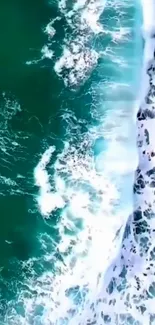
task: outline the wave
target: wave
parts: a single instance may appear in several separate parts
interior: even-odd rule
[[[144,39],[146,40],[152,37],[154,37],[155,29],[155,4],[153,0],[148,1],[144,0],[141,0],[143,13],[143,27],[142,25],[143,35]],[[149,6],[148,4],[149,3]]]
[[[43,254],[22,263],[22,268],[32,273],[32,277],[25,278],[16,300],[8,304],[8,313],[4,323],[15,324],[26,324],[63,325],[107,324],[123,324],[123,316],[118,315],[123,308],[127,308],[119,294],[114,293],[115,297],[111,298],[106,289],[105,283],[110,283],[108,290],[112,292],[113,287],[111,265],[115,266],[116,258],[120,253],[121,242],[127,218],[132,209],[132,194],[133,172],[137,163],[135,139],[135,126],[133,125],[132,112],[135,105],[134,99],[131,95],[129,101],[121,99],[121,95],[112,97],[114,90],[129,84],[129,78],[128,73],[131,62],[126,52],[120,54],[124,45],[130,43],[132,27],[124,26],[126,20],[125,11],[132,8],[131,1],[106,1],[108,2],[78,1],[70,7],[70,1],[59,1],[60,17],[49,25],[46,30],[49,36],[51,58],[54,62],[54,69],[57,74],[64,82],[66,86],[72,88],[73,85],[82,84],[91,66],[89,60],[83,61],[83,56],[87,59],[92,51],[93,35],[101,35],[110,37],[101,52],[95,48],[95,65],[98,57],[102,54],[104,59],[108,57],[108,65],[104,64],[101,73],[105,80],[101,85],[97,82],[90,90],[96,92],[99,99],[97,105],[92,103],[91,117],[99,122],[88,126],[84,119],[77,118],[73,112],[67,111],[63,114],[63,121],[66,127],[62,151],[58,150],[56,145],[49,145],[48,141],[44,141],[45,150],[41,147],[41,153],[38,158],[39,161],[34,171],[34,181],[39,190],[36,196],[36,203],[40,214],[44,220],[45,226],[51,219],[54,224],[52,231],[57,234],[56,240],[46,232],[38,235],[39,240]],[[56,32],[55,23],[60,21],[64,16],[71,31],[71,37],[67,30],[61,45],[63,51],[58,60],[53,48]],[[104,8],[108,17],[112,13],[113,24],[110,28],[105,21],[104,28],[97,22]],[[115,77],[109,81],[105,73],[111,74],[115,66]],[[107,95],[108,100],[104,104],[100,97],[103,93]],[[125,323],[126,325],[133,319],[129,318]],[[121,81],[118,71],[121,67]],[[63,73],[67,64],[67,73]],[[93,24],[89,23],[93,17]],[[46,47],[43,56],[48,49]]]
[[[144,47],[142,89],[142,95],[140,96],[136,122],[137,132],[137,145],[139,158],[138,165],[135,174],[135,178],[133,187],[134,205],[133,213],[129,217],[125,229],[119,254],[109,267],[107,272],[103,279],[103,286],[96,305],[94,309],[94,316],[95,322],[107,323],[101,319],[107,318],[109,324],[154,324],[155,319],[154,308],[154,289],[155,285],[154,278],[154,223],[153,219],[155,214],[154,205],[154,161],[155,115],[154,111],[155,95],[154,77],[155,65],[155,45],[153,32],[154,26],[155,5],[154,1],[150,1],[148,7],[148,1],[142,1],[143,9],[143,27]]]

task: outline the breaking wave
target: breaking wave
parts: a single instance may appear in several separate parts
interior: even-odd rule
[[[91,122],[78,116],[77,112],[64,108],[61,118],[65,130],[62,136],[61,149],[52,143],[52,136],[42,141],[40,148],[40,153],[35,156],[37,162],[34,171],[34,183],[37,189],[35,197],[35,209],[43,219],[45,230],[38,234],[38,242],[40,246],[40,255],[20,263],[21,271],[27,274],[17,286],[16,300],[8,302],[5,322],[9,324],[79,325],[91,324],[90,320],[94,317],[94,307],[101,292],[103,279],[109,265],[115,258],[119,251],[122,237],[127,218],[132,209],[132,195],[133,173],[137,164],[137,157],[135,139],[135,126],[133,117],[137,106],[135,90],[136,84],[134,70],[139,71],[141,51],[141,46],[139,39],[141,22],[139,17],[135,26],[135,16],[140,5],[131,1],[93,1],[79,0],[73,3],[65,0],[57,2],[58,16],[50,21],[44,31],[48,36],[48,41],[42,50],[42,60],[49,59],[57,76],[69,90],[77,90],[93,77],[89,91],[93,99],[90,109]],[[59,45],[56,36],[65,20],[65,28],[62,27],[62,37]],[[102,324],[108,323],[108,315],[104,314]],[[96,82],[93,73],[97,74],[100,82]]]

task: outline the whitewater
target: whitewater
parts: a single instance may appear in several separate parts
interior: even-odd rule
[[[34,257],[22,264],[34,273],[30,279],[25,278],[23,286],[15,302],[9,304],[4,324],[65,325],[102,325],[106,324],[119,325],[155,325],[154,236],[154,162],[155,156],[153,143],[155,136],[154,94],[155,90],[154,76],[155,66],[155,0],[129,1],[92,1],[78,0],[72,6],[66,1],[59,1],[59,16],[48,24],[44,31],[48,37],[48,41],[41,51],[41,60],[47,58],[53,60],[53,68],[58,78],[74,93],[87,81],[100,60],[104,62],[100,67],[102,78],[106,79],[106,72],[115,70],[115,77],[93,85],[91,91],[97,94],[91,109],[91,117],[96,122],[86,126],[85,119],[78,119],[75,113],[67,108],[62,111],[62,120],[65,125],[65,133],[62,138],[62,149],[58,150],[51,137],[50,141],[44,139],[34,172],[34,184],[38,189],[35,197],[36,207],[46,224],[50,218],[57,218],[59,222],[53,227],[60,237],[58,241],[45,233],[39,234],[39,241],[44,253],[40,258]],[[62,17],[66,19],[70,33],[66,31],[61,46],[63,50],[60,57],[56,57],[54,38],[57,32],[55,25]],[[114,14],[111,29],[106,22],[103,26],[98,20],[103,14],[111,15],[111,9]],[[134,33],[126,21],[125,11],[133,9]],[[138,62],[130,59],[128,51],[123,49],[129,43],[136,54]],[[108,42],[103,46],[97,41],[101,34],[108,37]],[[132,87],[130,70],[133,63],[137,76],[133,76]],[[37,277],[35,270],[40,266],[45,268],[41,275]],[[141,10],[143,17],[143,26],[137,13]],[[141,49],[142,36],[144,41],[143,55]],[[135,38],[135,45],[131,46],[133,34]]]
[[[51,323],[56,324],[84,325],[89,324],[130,324],[136,321],[141,321],[143,316],[138,316],[128,289],[128,282],[132,283],[131,292],[135,286],[136,279],[129,274],[128,279],[126,279],[127,270],[125,257],[121,258],[125,240],[128,236],[124,236],[123,243],[122,238],[128,215],[131,211],[132,192],[131,188],[133,180],[133,172],[136,166],[136,147],[133,162],[128,162],[130,149],[133,155],[134,139],[136,135],[133,122],[127,110],[133,105],[130,100],[129,105],[120,98],[118,106],[122,106],[122,112],[108,111],[106,117],[99,127],[95,126],[89,129],[78,149],[74,145],[72,140],[66,142],[62,153],[58,156],[54,166],[55,192],[50,185],[49,176],[46,169],[56,148],[52,146],[45,151],[35,171],[36,184],[40,187],[40,195],[37,201],[43,214],[47,216],[54,210],[58,208],[63,210],[59,227],[62,240],[58,248],[64,258],[64,267],[60,266],[61,270],[54,280],[51,297],[53,304],[49,319],[52,317]],[[86,77],[96,62],[97,58],[102,52],[95,54],[94,50],[86,49],[87,56],[76,44],[71,38],[68,49],[65,44],[63,57],[55,63],[55,70],[63,79],[66,86],[74,86]],[[84,38],[88,22],[82,26],[84,32],[78,41],[84,45],[88,41]],[[98,154],[93,158],[91,147],[96,138],[94,150]],[[129,189],[122,199],[120,194],[124,192],[124,183]],[[63,68],[68,68],[68,73],[63,76]],[[69,114],[65,117],[72,124],[72,119]],[[73,14],[69,12],[66,16],[69,17],[69,24]],[[96,24],[95,32],[98,34],[100,26]],[[109,143],[105,146],[103,135]],[[128,144],[129,152],[125,149],[124,144]],[[126,27],[125,37],[129,32]],[[129,117],[132,125],[128,126]],[[74,235],[73,240],[68,234]],[[136,109],[134,102],[133,113]],[[131,244],[127,249],[127,255],[130,248]],[[116,88],[121,87],[121,82]],[[83,147],[86,152],[83,154]],[[111,120],[115,120],[114,125]],[[128,141],[129,136],[132,141]],[[127,202],[125,196],[129,198]],[[99,10],[97,21],[100,14]],[[115,32],[114,37],[118,36]],[[121,212],[123,205],[123,214]]]

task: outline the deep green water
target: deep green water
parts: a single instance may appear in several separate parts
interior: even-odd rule
[[[0,285],[1,299],[12,299],[13,296],[17,289],[16,285],[23,277],[19,260],[26,260],[30,257],[39,253],[38,247],[37,232],[42,226],[42,219],[38,213],[28,212],[35,210],[35,204],[33,196],[36,192],[33,179],[33,170],[37,162],[36,157],[40,150],[42,140],[51,129],[48,122],[50,116],[55,115],[60,104],[59,99],[55,100],[59,93],[61,85],[52,74],[52,70],[49,62],[33,65],[25,65],[26,61],[40,57],[40,51],[46,40],[42,29],[47,23],[54,12],[53,8],[51,9],[46,2],[28,1],[1,1],[0,6],[1,51],[0,52],[0,73],[1,77],[0,84],[1,129],[1,155],[0,172],[1,176],[16,182],[17,185],[10,185],[5,182],[1,182],[0,213],[0,256],[1,276]],[[59,134],[60,130],[60,124],[58,119],[55,119],[52,131]],[[15,110],[16,102],[20,107],[20,111],[12,115],[12,110]],[[1,313],[5,313],[4,305],[2,303]],[[6,103],[10,99],[10,104]],[[14,141],[18,145],[13,145]],[[55,84],[54,90],[52,85]],[[2,151],[5,147],[6,151]]]
[[[42,217],[37,210],[35,199],[38,189],[34,186],[33,171],[42,153],[48,144],[56,144],[59,149],[62,147],[61,137],[65,132],[65,126],[60,117],[65,107],[72,109],[76,109],[75,95],[65,90],[63,82],[53,72],[53,68],[51,60],[46,59],[36,64],[28,65],[25,61],[32,61],[41,57],[41,49],[47,41],[47,37],[43,32],[43,30],[51,18],[54,18],[57,14],[56,6],[51,6],[45,1],[32,1],[1,1],[0,8],[1,47],[0,56],[0,91],[1,129],[0,133],[1,149],[1,156],[0,169],[1,179],[0,190],[1,194],[0,201],[0,265],[1,269],[0,286],[0,291],[2,303],[0,315],[5,315],[5,303],[14,298],[25,275],[26,269],[24,270],[20,262],[32,257],[43,254],[37,237],[40,232],[46,232],[53,236],[51,224],[56,222],[56,215],[52,221],[45,225]],[[86,92],[90,85],[85,85],[76,95],[79,98],[77,116],[86,117],[89,121],[89,110],[92,96]],[[59,44],[63,35],[63,29],[59,26],[60,30],[58,34],[58,53],[59,51]],[[83,102],[87,102],[88,110],[83,110]],[[38,274],[43,271],[42,267],[38,268]],[[20,106],[20,110],[16,110],[16,106]],[[61,104],[65,101],[64,105]]]
[[[43,32],[50,19],[54,18],[59,14],[56,0],[53,5],[45,1],[36,1],[0,0],[0,33],[1,37],[0,56],[0,195],[0,294],[1,298],[0,311],[0,321],[3,322],[7,313],[8,301],[16,300],[16,295],[24,286],[24,279],[39,276],[46,270],[54,270],[54,263],[61,257],[45,236],[44,248],[40,242],[40,235],[45,233],[59,242],[58,230],[54,228],[60,217],[59,209],[53,213],[51,218],[45,222],[38,209],[36,198],[38,194],[38,189],[35,185],[33,172],[43,153],[51,144],[57,146],[53,158],[53,162],[63,147],[63,139],[67,139],[67,122],[62,118],[63,112],[68,111],[76,117],[77,121],[84,121],[79,126],[78,133],[72,131],[73,140],[76,146],[91,125],[98,125],[100,119],[96,110],[97,105],[102,99],[105,106],[106,93],[104,93],[104,86],[107,80],[114,82],[118,80],[132,81],[129,93],[129,102],[134,100],[133,84],[137,82],[134,68],[127,67],[122,70],[108,59],[100,58],[89,79],[75,91],[65,87],[62,79],[58,78],[53,68],[55,59],[62,54],[62,41],[66,32],[65,19],[62,15],[62,20],[57,22],[57,31],[53,45],[55,52],[53,61],[46,58],[41,60],[41,50],[47,42],[47,35]],[[125,58],[134,66],[141,66],[138,57],[133,60],[133,53],[137,52],[132,37],[124,51]],[[108,36],[99,35],[93,40],[95,48],[103,50],[111,40]],[[54,252],[52,262],[40,262],[47,248]],[[132,21],[135,10],[133,6],[124,18],[124,26],[127,18],[131,27],[133,23]],[[108,25],[108,15],[112,17],[113,13],[112,9],[107,9],[105,16],[101,16],[101,22]],[[24,262],[33,257],[37,259],[29,266]],[[116,47],[117,54],[121,53],[123,45]],[[27,61],[39,61],[34,64],[26,64]],[[114,101],[117,109],[118,97]],[[116,23],[115,19],[111,21],[111,26]],[[100,109],[104,116],[104,108]],[[119,98],[122,96],[122,91],[120,91]],[[30,292],[35,296],[37,292]],[[94,106],[94,115],[91,113]],[[112,106],[108,96],[109,105]]]

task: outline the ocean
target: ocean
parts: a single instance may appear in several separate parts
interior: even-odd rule
[[[53,0],[31,1],[5,0],[0,3],[1,46],[0,57],[0,212],[0,324],[13,325],[86,325],[91,313],[91,308],[101,287],[101,281],[110,262],[116,255],[120,247],[121,235],[128,216],[132,210],[132,184],[137,161],[135,118],[138,103],[143,53],[143,43],[141,35],[142,17],[141,1],[135,0]]]

